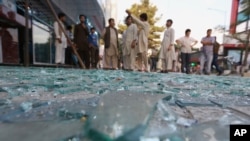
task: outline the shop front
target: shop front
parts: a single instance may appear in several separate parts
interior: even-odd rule
[[[19,51],[19,45],[18,32],[18,28],[26,26],[25,25],[25,17],[22,16],[17,13],[16,12],[15,4],[8,0],[0,0],[0,63],[7,64],[19,64],[20,60]]]

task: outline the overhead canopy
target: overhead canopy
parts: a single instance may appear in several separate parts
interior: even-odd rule
[[[25,26],[25,17],[22,16],[13,11],[5,6],[0,4],[0,26],[5,27],[16,27]]]
[[[104,13],[98,1],[99,0],[51,0],[55,10],[57,13],[62,12],[66,14],[68,20],[68,24],[76,24],[78,20],[78,15],[83,14],[87,16],[93,26],[96,27],[97,31],[99,32],[103,29],[105,24]],[[46,2],[46,0],[29,0],[30,4],[29,4],[33,15],[40,20],[45,22],[51,26],[55,19],[48,6]],[[25,0],[16,0],[17,4],[20,8],[25,8]]]
[[[78,21],[78,18],[80,14],[83,14],[87,16],[91,22],[96,28],[99,32],[104,28],[105,22],[104,13],[98,1],[96,0],[73,0],[75,1],[69,0],[52,0],[53,3],[62,11],[67,11],[66,13],[73,22]]]

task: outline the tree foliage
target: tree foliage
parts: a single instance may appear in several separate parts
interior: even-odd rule
[[[132,13],[134,15],[138,17],[139,17],[139,15],[143,13],[147,13],[148,17],[148,21],[150,25],[151,30],[150,28],[149,41],[149,48],[153,47],[151,48],[157,47],[159,46],[161,41],[160,40],[160,32],[163,32],[165,28],[165,27],[156,26],[155,24],[161,19],[161,16],[157,17],[156,18],[156,13],[158,10],[156,6],[150,3],[150,0],[141,0],[141,3],[139,4],[136,3],[132,5],[130,9],[129,9]],[[121,33],[123,33],[123,31],[127,28],[125,24],[119,24],[118,26],[120,34]],[[125,11],[124,12],[125,14]]]

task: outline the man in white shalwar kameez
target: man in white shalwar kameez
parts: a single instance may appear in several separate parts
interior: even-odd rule
[[[55,22],[54,23],[54,29],[56,38],[55,43],[55,48],[56,46],[55,51],[56,49],[55,54],[55,63],[58,64],[65,64],[65,50],[67,47],[67,39],[63,31],[64,30],[65,30],[65,28],[64,23],[66,19],[66,15],[64,13],[60,13],[59,12],[58,17],[60,21],[59,23],[60,23],[63,28],[63,30],[60,27],[57,21]]]
[[[127,65],[127,69],[130,70],[135,70],[135,64],[137,53],[137,41],[138,35],[137,37],[138,33],[138,30],[136,25],[132,23],[133,21],[131,16],[128,16],[126,19],[126,23],[128,27],[126,30],[125,47],[126,45],[126,57],[125,57]]]
[[[159,57],[162,61],[162,71],[163,73],[167,73],[168,71],[172,71],[173,69],[173,63],[175,59],[175,49],[174,45],[175,39],[175,32],[173,28],[171,27],[173,22],[171,19],[168,19],[166,25],[167,29],[165,30],[163,40],[162,40],[160,52]]]
[[[145,70],[146,72],[150,71],[148,69],[148,59],[147,55],[148,47],[148,39],[150,28],[150,26],[147,20],[148,20],[148,17],[146,13],[142,13],[140,16],[140,19],[133,15],[130,14],[132,13],[128,10],[125,11],[129,14],[128,15],[132,16],[133,19],[135,23],[139,26],[138,39],[138,52],[137,50],[138,54],[138,63],[139,71],[141,71]],[[143,63],[144,65],[144,70],[143,67]]]
[[[126,46],[126,42],[125,44],[126,40],[126,30],[125,30],[122,35],[122,55],[123,59],[122,57],[123,61],[123,68],[124,70],[128,70],[128,61],[127,56],[128,58],[128,54],[127,51],[128,53]]]

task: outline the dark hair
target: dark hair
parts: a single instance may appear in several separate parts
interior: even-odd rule
[[[67,25],[67,30],[72,30],[72,26],[70,24],[68,27]]]
[[[115,21],[113,20],[115,19],[111,18],[107,21],[110,23],[112,22],[110,21]]]
[[[173,20],[172,19],[168,19],[167,22],[171,22],[169,23],[173,24]]]
[[[83,17],[86,19],[86,16],[82,14],[80,16],[79,14],[79,18],[80,20],[82,16]]]
[[[66,14],[64,13],[58,13],[58,17],[59,19],[66,16]]]
[[[91,27],[90,31],[91,30],[95,30],[95,27]]]
[[[148,17],[146,13],[142,13],[141,15],[140,13],[140,18],[146,21],[148,20]]]
[[[130,18],[132,18],[132,16],[130,15],[126,17],[125,21],[126,21]]]
[[[186,33],[191,32],[191,30],[190,29],[186,29],[185,34],[188,34]]]
[[[213,30],[211,29],[207,29],[207,32],[211,32]]]

